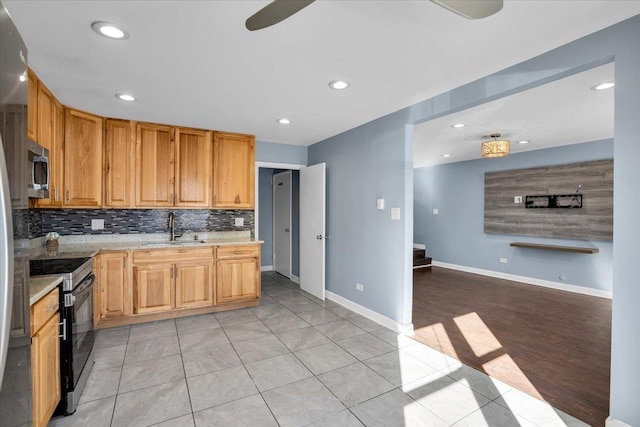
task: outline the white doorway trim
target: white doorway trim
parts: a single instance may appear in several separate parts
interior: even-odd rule
[[[269,162],[255,161],[255,195],[254,199],[255,203],[254,214],[255,238],[258,239],[259,233],[259,168],[283,169],[298,170],[307,166],[302,164],[293,164],[285,163]]]

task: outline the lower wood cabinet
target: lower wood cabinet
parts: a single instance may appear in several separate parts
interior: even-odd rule
[[[131,291],[129,283],[128,256],[128,252],[124,251],[120,252],[106,252],[99,255],[94,261],[94,268],[99,267],[99,272],[96,276],[98,281],[99,303],[94,306],[101,319],[123,316],[131,314]]]
[[[260,246],[256,245],[238,245],[215,248],[210,247],[180,248],[101,252],[94,261],[97,279],[95,307],[100,307],[98,323],[110,326],[237,308],[255,306],[260,295]]]
[[[216,267],[216,299],[218,304],[234,302],[244,300],[250,300],[260,298],[260,250],[259,245],[248,245],[246,246],[240,246],[222,247],[218,248]]]
[[[60,328],[60,315],[58,309],[59,294],[57,288],[31,307],[31,313],[32,329],[36,332],[32,333],[31,353],[32,375],[33,423],[34,427],[46,426],[59,402],[61,397],[60,370],[60,344],[59,340]]]

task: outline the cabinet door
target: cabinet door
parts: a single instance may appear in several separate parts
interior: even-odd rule
[[[176,308],[186,308],[202,306],[210,306],[214,304],[213,295],[212,277],[213,269],[213,259],[181,263],[176,265],[176,281],[175,285],[176,289]]]
[[[37,133],[37,111],[38,107],[37,103],[38,95],[38,79],[31,69],[28,69],[27,73],[28,81],[28,101],[27,116],[27,135],[30,140],[38,142]]]
[[[176,206],[210,207],[211,193],[211,159],[212,145],[211,132],[190,129],[178,128],[176,132]]]
[[[28,316],[30,315],[29,310],[29,304],[27,292],[24,291],[29,289],[27,283],[29,279],[28,263],[28,259],[21,259],[15,258],[14,263],[13,299],[13,307],[11,321],[11,327],[10,332],[11,336],[25,336],[31,332],[28,329],[29,321]]]
[[[37,104],[37,142],[41,145],[50,150],[52,149],[53,131],[53,125],[54,97],[45,85],[40,81],[38,81]]]
[[[144,207],[163,206],[173,206],[174,202],[174,129],[168,126],[145,124],[137,124],[136,150],[136,206]]]
[[[116,207],[133,207],[132,195],[133,191],[133,186],[134,150],[132,124],[130,121],[115,120],[107,119],[105,126],[105,206]]]
[[[97,207],[101,205],[102,199],[102,119],[96,116],[67,108],[65,116],[64,179],[65,190],[64,201],[64,206],[89,207]]]
[[[4,126],[2,134],[9,181],[9,187],[11,198],[13,208],[25,208],[29,206],[29,200],[27,194],[27,185],[30,171],[27,165],[27,157],[25,127],[25,122],[27,119],[27,108],[23,105],[7,105],[0,109],[0,114],[2,120],[0,126]]]
[[[39,207],[60,207],[63,203],[63,184],[64,162],[64,107],[53,97],[53,111],[52,109],[53,118],[51,132],[52,136],[49,157],[50,175],[49,198],[36,199],[36,205]],[[39,112],[38,118],[43,116],[44,106]],[[40,99],[45,96],[39,91],[39,106],[40,104]],[[39,132],[45,132],[41,126],[39,120]]]
[[[248,300],[258,298],[258,290],[260,286],[260,267],[258,258],[247,258],[243,259],[218,259],[216,263],[216,302],[217,304],[242,300]]]
[[[60,358],[59,331],[60,315],[56,312],[35,334],[32,338],[32,373],[33,387],[32,391],[33,403],[33,427],[46,426],[60,400],[61,395],[60,374]]]
[[[215,132],[214,136],[213,175],[213,207],[220,208],[243,209],[254,209],[254,201],[255,137],[250,135],[228,134]]]
[[[100,273],[99,277],[100,287],[100,318],[108,318],[121,316],[131,314],[129,301],[131,301],[131,294],[129,285],[129,276],[127,268],[127,262],[128,256],[127,252],[115,252],[113,253],[104,253],[100,255]]]
[[[134,266],[134,303],[133,310],[134,314],[142,314],[154,312],[170,310],[174,308],[174,284],[173,275],[174,270],[173,265],[160,264],[158,265],[144,265]]]

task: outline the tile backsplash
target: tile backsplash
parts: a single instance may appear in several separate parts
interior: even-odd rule
[[[176,232],[187,231],[199,232],[208,231],[251,231],[252,237],[255,231],[254,222],[254,210],[219,210],[197,209],[182,210],[157,209],[29,209],[28,215],[22,215],[30,221],[27,228],[29,238],[41,237],[50,232],[57,232],[61,235],[110,234],[167,233],[168,214],[172,211],[175,215]],[[104,230],[91,230],[92,219],[104,219]],[[244,226],[235,226],[235,218],[244,218]]]

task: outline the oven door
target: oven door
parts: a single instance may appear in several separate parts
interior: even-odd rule
[[[74,389],[77,384],[91,352],[94,341],[93,310],[93,287],[95,280],[95,276],[91,273],[77,286],[71,291],[73,304],[71,308],[71,319],[69,320],[71,325],[71,353],[73,377],[73,383],[69,385]]]

